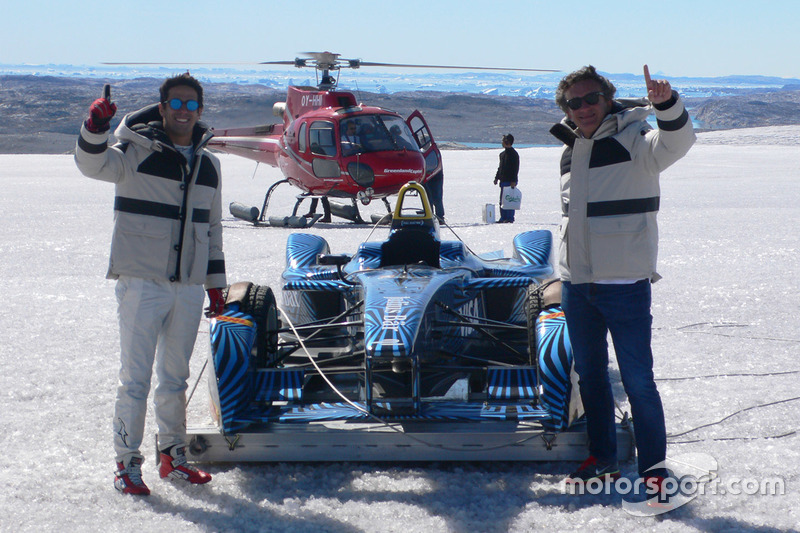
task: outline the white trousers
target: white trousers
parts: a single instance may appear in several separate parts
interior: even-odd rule
[[[120,368],[113,426],[116,461],[127,461],[132,455],[141,455],[139,450],[143,438],[147,404],[154,362],[157,380],[154,397],[156,422],[161,449],[184,442],[186,427],[185,393],[190,372],[189,365],[201,318],[205,294],[202,285],[189,285],[121,276],[116,286],[120,335]]]

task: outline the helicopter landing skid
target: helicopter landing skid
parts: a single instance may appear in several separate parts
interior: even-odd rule
[[[310,216],[291,216],[281,217],[275,216],[269,217],[268,222],[270,226],[277,227],[302,228],[308,228],[314,225],[324,215],[320,214],[314,214]]]
[[[287,179],[276,181],[271,185],[267,191],[261,211],[255,207],[236,202],[232,202],[229,207],[231,214],[235,217],[246,221],[258,226],[267,225],[275,227],[308,228],[314,225],[324,215],[320,214],[315,214],[311,216],[296,216],[298,202],[291,216],[276,216],[266,217],[266,213],[271,196],[274,190],[281,184],[288,183]]]
[[[266,215],[266,211],[273,191],[280,185],[289,182],[287,178],[273,183],[269,188],[265,196],[262,208],[260,212],[255,206],[250,206],[237,202],[232,202],[229,207],[231,214],[235,217],[257,225],[261,225],[267,222]]]
[[[268,218],[268,224],[273,227],[285,227],[302,229],[311,227],[325,215],[321,214],[310,214],[302,216],[297,215],[298,208],[305,198],[305,196],[299,195],[295,204],[291,216],[272,216]],[[263,219],[269,200],[271,193],[279,184],[287,182],[289,180],[282,180],[272,185],[268,191],[266,196],[263,210],[260,218]]]
[[[391,224],[393,216],[392,209],[387,198],[383,197],[382,200],[387,210],[387,214],[385,215],[371,214],[371,220],[373,224],[383,225],[387,225]]]
[[[314,225],[324,215],[318,214],[307,216],[297,216],[298,207],[305,197],[301,195],[295,205],[291,216],[266,216],[268,205],[274,190],[280,185],[290,182],[287,178],[273,183],[268,189],[264,199],[263,205],[260,211],[255,207],[236,202],[230,203],[230,211],[233,216],[251,223],[257,226],[266,225],[277,227],[308,228]],[[351,221],[357,224],[367,224],[360,215],[356,200],[352,198],[352,203],[348,205],[334,202],[330,202],[330,210],[332,215]]]
[[[348,205],[335,202],[330,202],[330,209],[333,216],[349,220],[357,224],[367,224],[362,218],[355,200],[353,198],[351,205]]]

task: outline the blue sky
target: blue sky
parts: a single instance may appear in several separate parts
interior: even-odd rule
[[[327,50],[367,61],[559,69],[567,72],[589,63],[610,73],[639,73],[644,63],[667,76],[718,76],[734,74],[800,77],[800,62],[794,57],[800,48],[800,1],[672,0],[667,2],[534,0],[497,2],[468,0],[371,0],[288,0],[86,1],[3,0],[3,16],[0,22],[0,63],[93,65],[104,61],[153,62],[242,62],[293,59],[299,52]]]

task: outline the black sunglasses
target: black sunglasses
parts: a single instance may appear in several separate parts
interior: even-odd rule
[[[163,103],[167,104],[172,110],[179,110],[185,104],[187,111],[196,111],[199,107],[198,101],[192,99],[185,102],[177,98],[173,98]]]
[[[581,97],[577,97],[567,100],[566,104],[569,108],[573,110],[577,110],[581,108],[584,102],[588,105],[594,105],[598,103],[600,97],[604,95],[602,91],[595,92],[589,93]]]

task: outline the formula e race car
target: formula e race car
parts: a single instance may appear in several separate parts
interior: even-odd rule
[[[227,289],[226,312],[211,321],[210,392],[215,428],[189,428],[189,457],[197,461],[520,461],[579,460],[587,456],[586,439],[569,341],[560,304],[560,283],[552,279],[551,234],[548,230],[527,231],[515,236],[513,257],[477,256],[462,241],[442,241],[423,187],[413,181],[400,190],[387,241],[362,243],[354,255],[332,255],[324,237],[295,232],[288,237],[280,310],[270,287],[238,282]],[[627,420],[618,426],[619,456],[626,459],[633,448]]]

